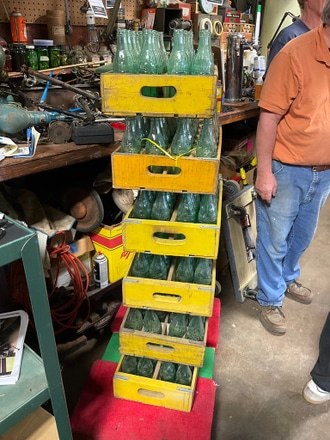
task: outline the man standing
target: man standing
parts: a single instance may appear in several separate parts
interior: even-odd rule
[[[270,65],[263,87],[259,105],[261,109],[256,138],[256,149],[258,162],[255,188],[259,196],[256,202],[257,224],[257,235],[256,258],[258,282],[257,299],[261,307],[260,319],[265,328],[274,335],[283,335],[286,331],[286,319],[281,306],[285,295],[303,304],[309,304],[312,300],[312,292],[298,281],[300,274],[299,260],[313,238],[318,223],[319,211],[326,200],[330,191],[330,150],[329,146],[330,130],[330,0],[327,0],[322,15],[322,25],[292,40],[279,52]]]
[[[272,45],[268,56],[267,61],[268,67],[277,53],[291,40],[296,37],[305,33],[321,24],[321,14],[326,0],[297,0],[301,11],[300,18],[296,19],[292,24],[284,28],[277,36]]]

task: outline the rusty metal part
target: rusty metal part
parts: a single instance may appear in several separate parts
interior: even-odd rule
[[[72,91],[85,97],[91,100],[98,101],[99,101],[100,98],[98,93],[94,94],[90,92],[71,85],[65,82],[59,80],[55,78],[41,73],[25,65],[22,65],[21,70],[22,72],[27,74],[36,76],[38,78],[48,81],[52,84],[58,85],[68,90]]]
[[[48,137],[50,141],[56,144],[62,144],[67,142],[71,139],[71,135],[72,131],[71,127],[68,123],[61,121],[53,121],[49,124],[48,131]]]

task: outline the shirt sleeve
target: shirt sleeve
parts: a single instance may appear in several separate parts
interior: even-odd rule
[[[299,78],[298,69],[294,64],[291,54],[286,52],[285,50],[281,50],[274,59],[269,67],[263,86],[259,103],[259,107],[276,114],[284,115],[289,109],[299,90]]]

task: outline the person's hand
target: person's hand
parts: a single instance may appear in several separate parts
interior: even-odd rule
[[[271,199],[276,195],[277,186],[277,182],[275,177],[273,173],[261,174],[257,173],[257,176],[255,184],[255,189],[258,194],[261,198],[262,199],[269,203],[271,203]]]

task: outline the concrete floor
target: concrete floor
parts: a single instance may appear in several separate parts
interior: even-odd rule
[[[212,435],[212,440],[322,440],[330,438],[330,403],[317,406],[308,404],[302,397],[302,390],[306,382],[310,378],[309,373],[317,358],[319,336],[330,307],[330,297],[328,291],[330,284],[327,277],[329,272],[328,256],[330,237],[330,199],[322,210],[318,230],[312,244],[303,257],[301,281],[307,286],[311,287],[314,293],[314,299],[311,305],[303,305],[288,299],[284,301],[283,307],[288,323],[287,335],[274,337],[266,331],[259,322],[259,308],[257,302],[249,299],[239,304],[235,299],[230,280],[229,273],[220,280],[222,287],[220,298],[222,302],[219,346],[215,361],[214,379],[218,386],[216,397]],[[90,340],[82,350],[66,359],[63,366],[63,378],[66,390],[69,409],[70,413],[75,405],[84,382],[95,359],[101,359],[110,336],[107,330],[100,340]]]

